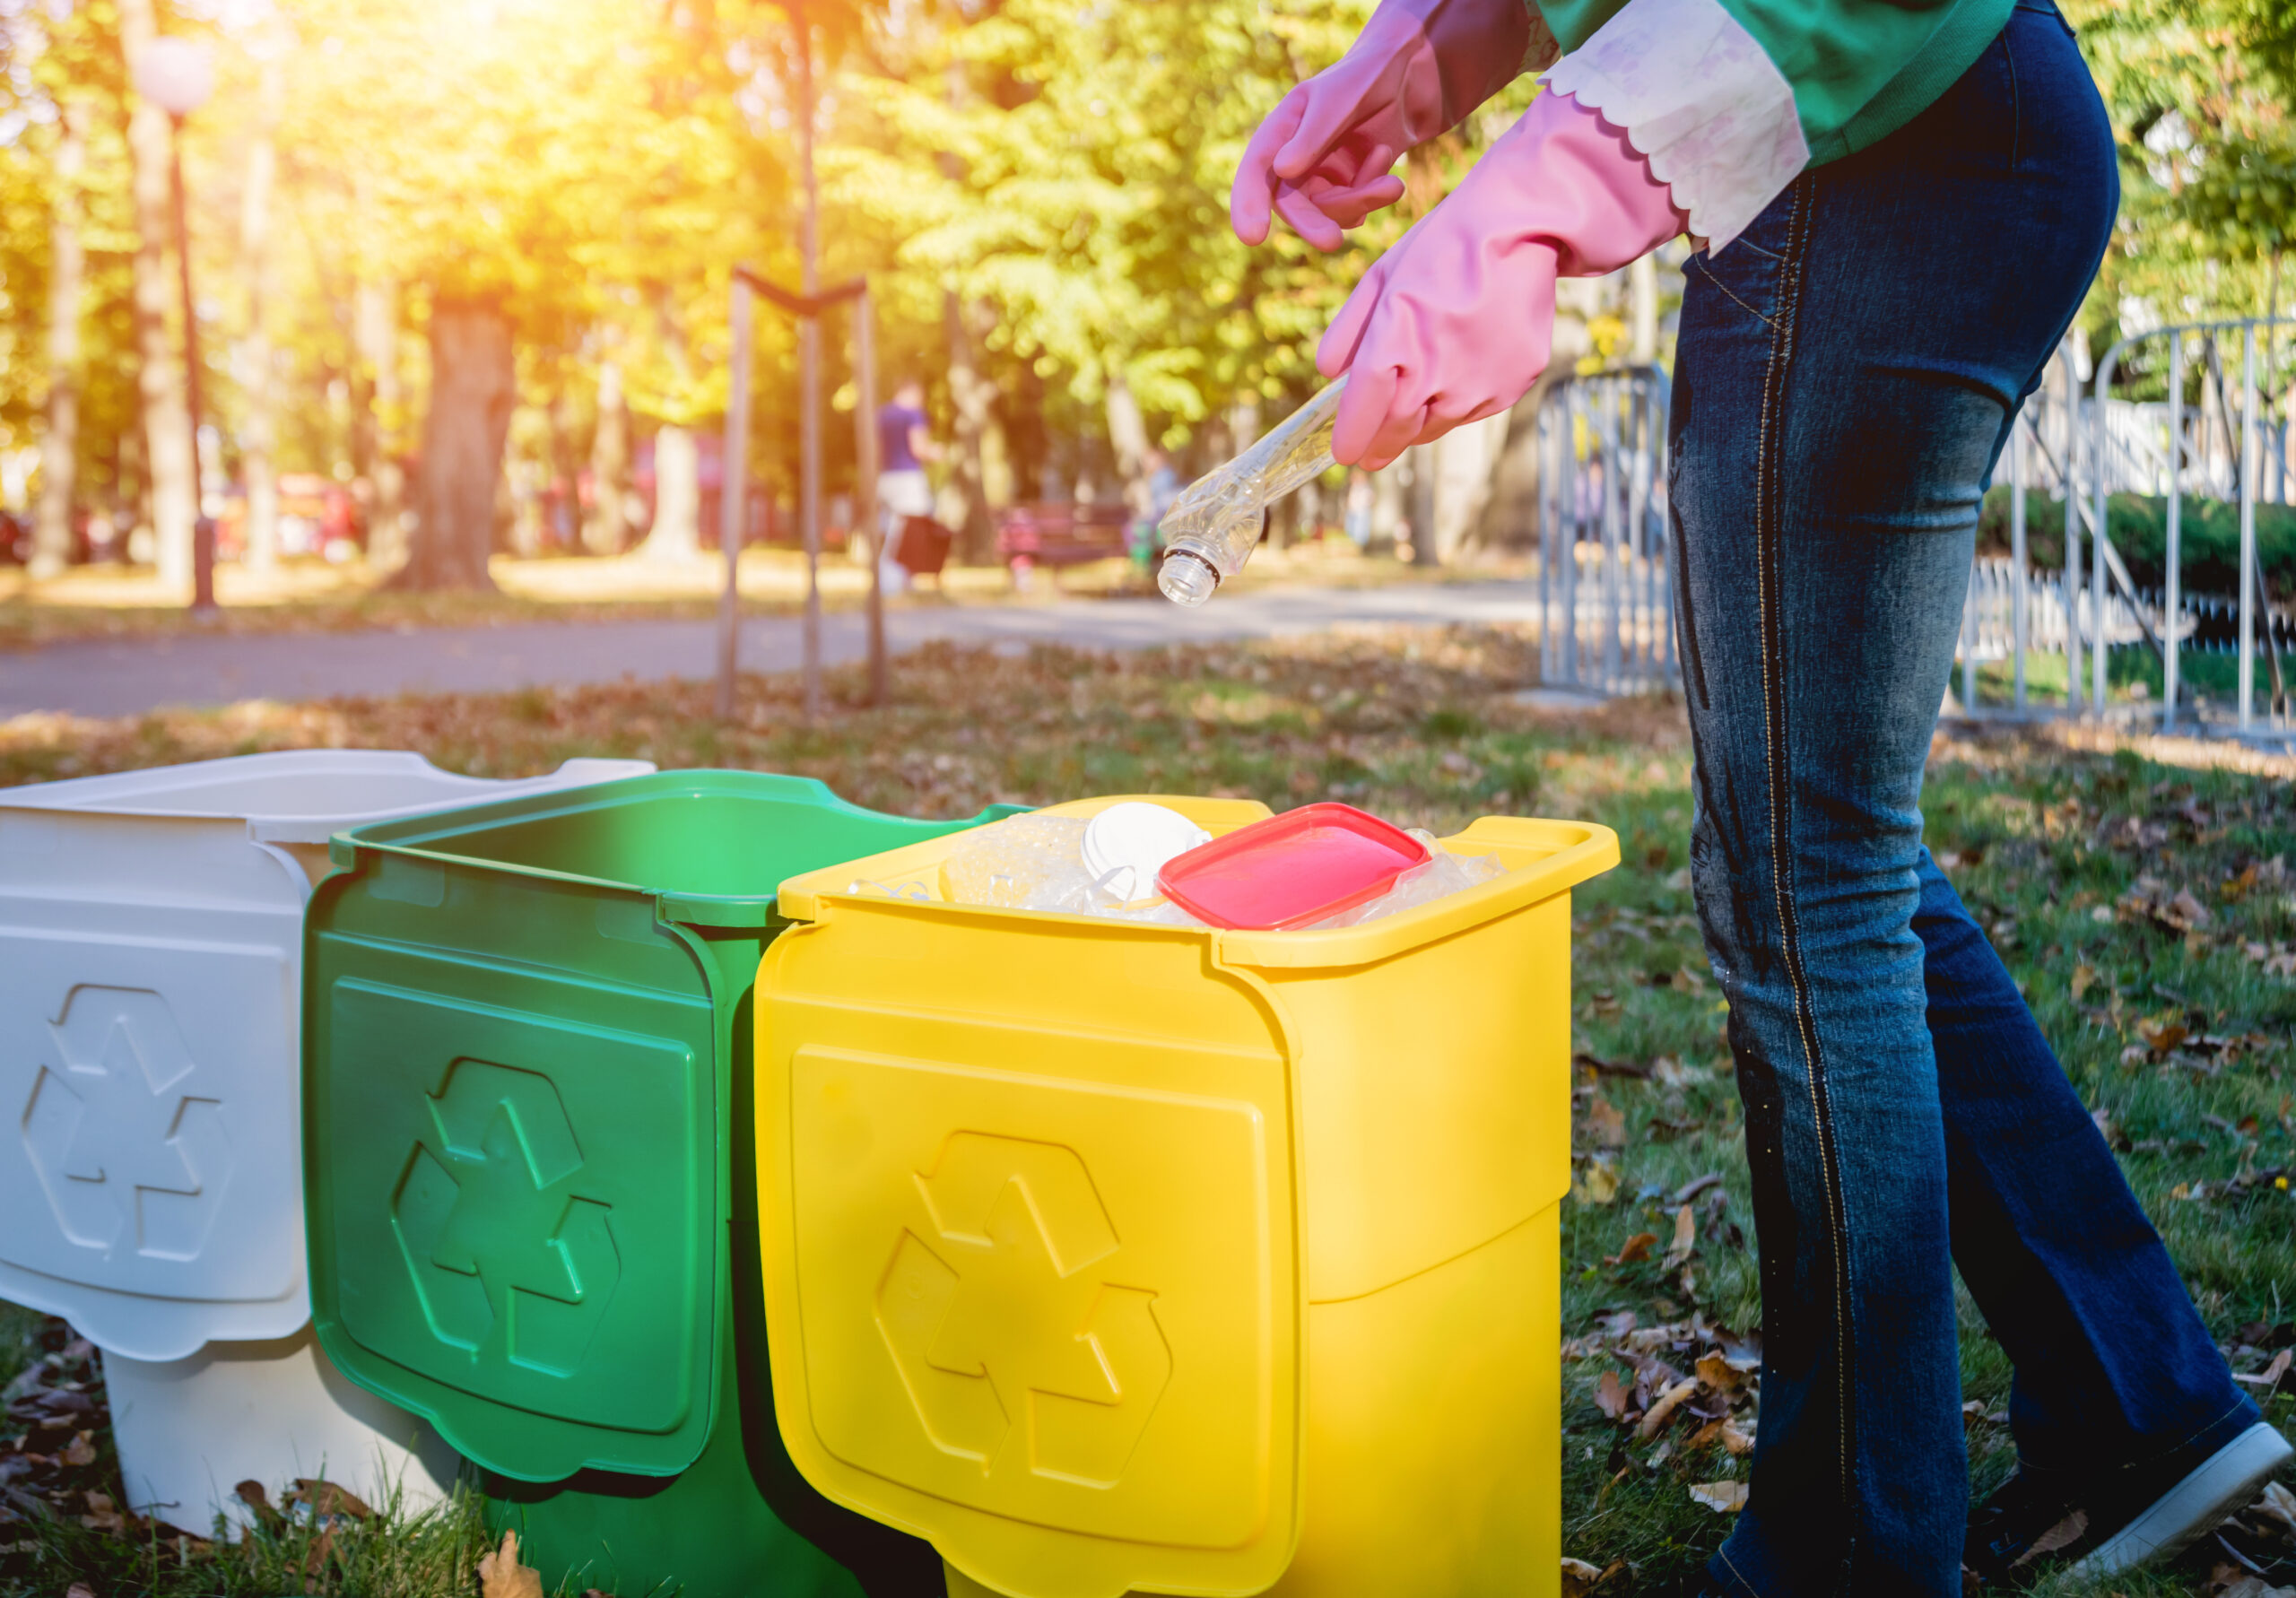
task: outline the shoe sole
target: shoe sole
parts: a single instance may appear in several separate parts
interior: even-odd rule
[[[2111,1575],[2177,1554],[2248,1504],[2274,1472],[2296,1455],[2296,1449],[2269,1423],[2259,1422],[2237,1437],[2119,1531],[2074,1565],[2072,1574],[2079,1577]]]

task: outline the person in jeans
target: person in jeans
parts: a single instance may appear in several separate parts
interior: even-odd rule
[[[1238,234],[1257,244],[1275,215],[1322,248],[1402,192],[1396,159],[1457,122],[1524,67],[1544,71],[1544,91],[1448,197],[1369,269],[1318,352],[1325,376],[1348,375],[1333,454],[1366,467],[1515,403],[1546,363],[1557,275],[1605,274],[1683,232],[1692,235],[1671,413],[1674,586],[1696,774],[1691,865],[1708,954],[1728,1002],[1761,1252],[1765,1365],[1750,1499],[1707,1572],[1708,1591],[1744,1595],[1959,1594],[1964,1576],[2014,1581],[2043,1549],[2108,1572],[2179,1550],[2249,1499],[2292,1450],[2231,1383],[2168,1256],[1999,960],[1922,845],[1919,785],[1959,628],[1980,499],[2022,400],[2036,387],[2102,258],[2118,198],[2111,130],[2071,30],[2050,0],[1385,0],[1346,58],[1287,95],[1247,148],[1231,203]],[[2013,1366],[2017,1473],[1969,1512],[1952,1279],[1955,1264]]]
[[[882,586],[888,594],[903,592],[909,575],[898,560],[900,534],[909,517],[932,516],[933,492],[924,466],[943,457],[944,449],[931,439],[921,381],[905,377],[897,386],[890,402],[880,407],[877,415],[879,471],[876,495],[881,527],[880,547],[877,552]]]

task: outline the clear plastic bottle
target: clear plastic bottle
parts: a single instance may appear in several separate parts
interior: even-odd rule
[[[1331,443],[1336,410],[1345,378],[1331,384],[1242,454],[1196,481],[1182,492],[1158,525],[1167,552],[1157,578],[1163,595],[1178,604],[1193,607],[1206,602],[1222,581],[1241,570],[1260,538],[1266,507],[1333,465]]]

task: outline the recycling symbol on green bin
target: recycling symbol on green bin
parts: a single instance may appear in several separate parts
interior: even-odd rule
[[[393,1226],[430,1329],[439,1341],[478,1358],[499,1334],[510,1363],[555,1376],[573,1376],[579,1368],[620,1281],[622,1265],[605,1205],[572,1191],[584,1158],[555,1085],[541,1073],[465,1058],[455,1062],[439,1093],[427,1100],[432,1134],[417,1141],[393,1198]]]
[[[1118,1237],[1081,1156],[1064,1145],[959,1131],[946,1140],[934,1170],[914,1177],[936,1235],[930,1240],[903,1229],[878,1289],[876,1317],[926,1433],[941,1451],[977,1462],[985,1475],[1012,1468],[1098,1489],[1119,1481],[1170,1379],[1174,1360],[1152,1307],[1156,1292],[1110,1281],[1098,1267],[1117,1263]],[[1017,1417],[1023,1446],[1012,1446]]]

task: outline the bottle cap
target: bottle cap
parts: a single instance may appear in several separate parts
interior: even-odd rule
[[[1184,606],[1196,607],[1208,601],[1222,581],[1218,571],[1208,560],[1188,550],[1175,550],[1168,553],[1157,574],[1160,589],[1168,599]]]

